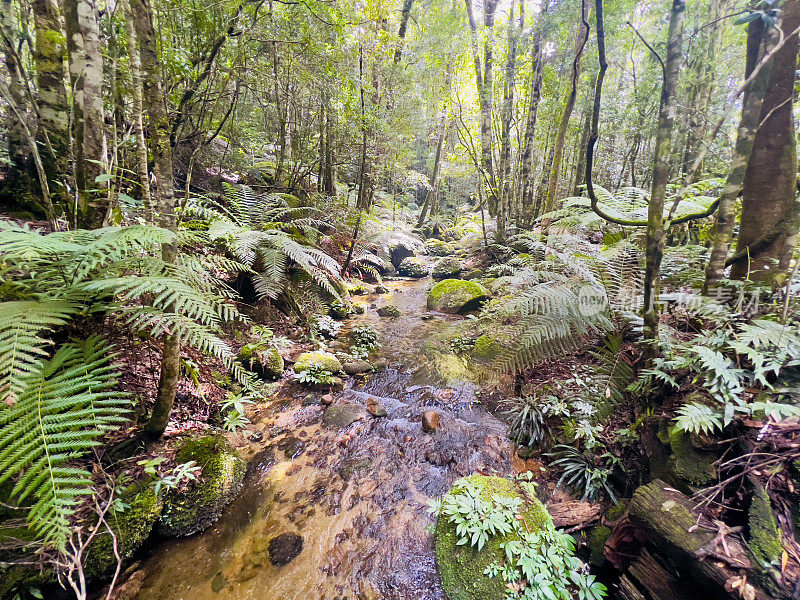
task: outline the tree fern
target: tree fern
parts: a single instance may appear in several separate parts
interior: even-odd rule
[[[82,342],[73,342],[63,345],[50,360],[40,360],[33,364],[22,381],[15,403],[0,409],[0,483],[15,478],[12,494],[19,502],[33,501],[27,520],[46,542],[62,548],[69,532],[69,518],[80,496],[87,493],[92,483],[90,473],[69,462],[82,456],[99,443],[98,438],[125,420],[130,401],[116,389],[116,376],[111,362],[114,356],[109,347],[97,336]]]

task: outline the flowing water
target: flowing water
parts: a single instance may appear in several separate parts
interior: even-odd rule
[[[137,600],[367,600],[375,598],[406,600],[443,598],[436,571],[432,537],[425,529],[431,522],[427,500],[443,495],[455,479],[476,471],[509,473],[511,452],[503,425],[476,402],[477,387],[465,381],[446,380],[435,356],[426,351],[429,340],[444,330],[455,317],[437,316],[430,320],[425,304],[429,280],[407,281],[389,281],[390,294],[367,298],[373,305],[394,304],[403,312],[399,318],[379,318],[372,307],[360,318],[378,327],[389,369],[370,376],[362,387],[339,392],[334,403],[349,403],[359,419],[342,429],[323,423],[324,405],[304,405],[301,397],[286,400],[268,410],[256,427],[264,434],[248,471],[245,490],[214,527],[195,537],[165,542],[142,565],[144,580]],[[286,533],[302,536],[302,552],[281,568],[271,564],[268,549],[271,539]],[[434,433],[423,432],[421,424],[423,410],[439,411],[442,425]],[[376,398],[387,410],[387,417],[374,418],[363,408],[369,398]]]

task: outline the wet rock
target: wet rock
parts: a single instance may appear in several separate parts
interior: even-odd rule
[[[369,362],[361,360],[363,361],[355,361],[347,363],[343,365],[344,372],[351,376],[365,373],[370,371],[374,368],[372,366]]]
[[[249,369],[261,377],[269,379],[276,379],[282,377],[285,366],[284,360],[276,348],[272,347],[264,348],[254,348],[252,344],[246,344],[240,351],[238,356],[241,362]]]
[[[387,305],[382,307],[377,310],[378,315],[382,317],[399,317],[401,314],[400,310],[395,306],[391,305]]]
[[[268,547],[270,562],[274,565],[280,567],[288,564],[298,556],[302,552],[303,546],[303,537],[294,533],[286,533],[278,536],[270,540]]]
[[[382,285],[377,285],[375,288],[374,293],[379,295],[388,293],[389,289]]]
[[[324,395],[320,399],[322,404],[328,406],[332,404],[333,402],[333,394],[329,393]]]
[[[367,409],[369,413],[376,417],[384,417],[388,414],[386,409],[383,404],[373,397],[369,397],[366,402]]]
[[[310,393],[305,396],[302,401],[302,405],[305,406],[310,406],[318,403],[317,398],[314,393]]]
[[[440,419],[441,421],[440,413],[434,410],[427,410],[423,412],[422,423],[423,430],[427,432],[433,432],[437,430],[440,426]]]
[[[228,584],[228,581],[222,573],[218,573],[211,581],[211,587],[212,591],[216,594],[223,590]]]
[[[388,367],[388,360],[385,358],[380,358],[372,362],[372,364],[374,371],[385,371]]]
[[[298,439],[292,436],[288,436],[278,444],[278,448],[284,453],[287,458],[293,459],[302,454],[305,449],[305,444]]]
[[[398,267],[398,272],[402,275],[407,277],[420,278],[426,277],[428,274],[428,268],[423,260],[418,257],[410,257],[403,260]]]
[[[326,411],[322,422],[328,427],[332,429],[345,429],[355,422],[364,418],[365,414],[364,408],[358,405],[350,403],[343,403],[330,406]]]
[[[416,250],[413,244],[403,240],[395,240],[389,244],[389,251],[391,263],[395,268],[399,268],[404,260],[410,257],[415,257],[416,253]]]
[[[452,279],[445,279],[434,286],[428,294],[427,303],[428,309],[454,314],[467,312],[478,309],[491,295],[487,289],[476,282]]]
[[[259,442],[263,441],[264,436],[262,432],[258,431],[254,432],[248,436],[248,440],[251,442]]]
[[[164,494],[164,508],[158,522],[158,531],[164,535],[177,536],[187,536],[204,530],[217,521],[225,508],[238,494],[241,489],[247,465],[235,452],[224,437],[212,435],[196,439],[187,439],[181,446],[177,454],[177,463],[184,463],[194,460],[202,469],[202,478],[191,483],[188,489],[179,493],[175,490],[167,490]]]

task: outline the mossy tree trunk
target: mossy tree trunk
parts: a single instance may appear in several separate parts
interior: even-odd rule
[[[524,223],[529,226],[534,217],[534,176],[533,159],[535,148],[535,137],[543,77],[543,25],[541,21],[545,18],[543,10],[533,35],[531,74],[531,88],[525,129],[521,170],[522,187],[521,198],[521,207]]]
[[[69,123],[69,106],[66,87],[66,74],[64,66],[64,57],[66,49],[65,35],[61,22],[61,15],[58,3],[54,0],[33,0],[32,5],[36,37],[34,56],[36,69],[37,103],[40,120],[37,138],[41,147],[48,150],[41,154],[54,204],[61,210],[69,211],[69,198],[66,184],[70,177],[69,159],[71,154]]]
[[[170,124],[163,97],[161,82],[159,78],[160,66],[154,26],[152,5],[149,0],[131,0],[131,14],[140,46],[141,64],[143,76],[143,103],[148,118],[150,137],[150,150],[153,157],[153,172],[156,183],[155,207],[157,224],[165,229],[176,230],[174,179],[170,135]],[[180,341],[177,331],[167,334],[164,342],[161,369],[156,400],[151,417],[144,428],[149,438],[159,438],[166,428],[175,398],[180,370]],[[173,264],[177,259],[178,250],[175,244],[163,244],[162,249],[163,261]]]
[[[644,283],[644,333],[647,344],[646,358],[651,359],[657,354],[659,334],[660,307],[658,301],[660,289],[660,272],[665,236],[664,206],[669,179],[672,144],[672,137],[677,107],[677,84],[683,56],[683,34],[686,5],[685,0],[673,0],[670,16],[666,62],[663,63],[663,81],[655,146],[652,188],[648,212],[648,220],[646,242],[646,259]]]

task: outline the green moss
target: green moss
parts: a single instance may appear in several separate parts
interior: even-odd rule
[[[352,311],[352,306],[348,302],[341,300],[336,299],[331,302],[329,307],[328,314],[332,317],[336,319],[344,319],[350,315]]]
[[[499,354],[502,348],[501,344],[491,336],[485,334],[478,337],[475,341],[473,352],[473,356],[480,362],[489,362],[495,359]]]
[[[316,365],[332,373],[339,373],[343,371],[341,362],[332,354],[321,351],[302,353],[297,359],[294,366],[294,372],[300,373],[308,370]]]
[[[590,555],[589,559],[591,564],[596,565],[601,565],[605,560],[605,546],[612,533],[611,527],[599,525],[601,526],[594,527],[588,537],[587,544],[590,551]]]
[[[518,538],[518,534],[513,532],[502,536],[492,536],[480,552],[472,546],[456,545],[458,537],[454,525],[444,518],[438,518],[435,529],[435,546],[437,565],[443,588],[449,600],[503,600],[506,592],[503,579],[499,577],[490,578],[484,574],[486,567],[503,559],[504,553],[500,546],[504,543]],[[465,481],[472,483],[480,490],[481,499],[490,500],[495,495],[503,497],[522,497],[516,485],[506,479],[493,476],[473,475],[455,482],[448,495],[457,495],[462,489]],[[551,518],[542,504],[538,500],[526,499],[525,509],[522,515],[529,529],[534,530],[550,522]]]
[[[151,481],[142,481],[128,488],[120,495],[120,499],[128,506],[121,512],[112,512],[107,517],[107,521],[117,539],[118,552],[123,560],[129,558],[148,538],[161,513],[162,503],[156,494]],[[90,578],[101,578],[113,573],[117,562],[114,554],[112,537],[106,532],[101,532],[92,542],[87,551],[85,562],[85,571]]]
[[[427,239],[425,246],[428,253],[433,256],[447,256],[453,253],[454,251],[453,247],[446,242],[435,238]]]
[[[245,462],[239,458],[224,437],[214,435],[195,439],[189,439],[184,442],[177,453],[177,463],[184,463],[194,460],[202,469],[202,478],[192,483],[187,490],[180,493],[169,489],[164,495],[164,508],[158,523],[158,531],[166,535],[179,536],[190,535],[203,530],[218,520],[225,506],[231,502],[241,489],[246,467]]]
[[[296,208],[301,207],[302,203],[299,198],[291,194],[286,193],[278,194],[288,208]]]
[[[398,317],[401,315],[401,311],[395,306],[391,305],[381,306],[377,311],[378,315],[382,317]]]
[[[277,349],[273,347],[259,348],[253,344],[247,344],[241,348],[238,356],[241,361],[251,370],[256,372],[263,377],[274,378],[280,377],[283,373],[285,366],[284,361]]]
[[[757,562],[761,564],[777,563],[780,559],[783,551],[780,532],[774,515],[772,511],[769,495],[763,487],[758,485],[754,491],[749,512],[750,548]]]
[[[486,288],[476,282],[453,279],[446,279],[436,284],[430,291],[427,300],[427,306],[429,310],[436,310],[449,313],[466,312],[477,309],[486,300],[491,296]]]
[[[711,483],[717,476],[714,464],[716,457],[715,453],[698,450],[691,445],[687,434],[675,429],[670,433],[669,440],[673,453],[669,459],[669,469],[673,476],[690,484],[699,486]]]

